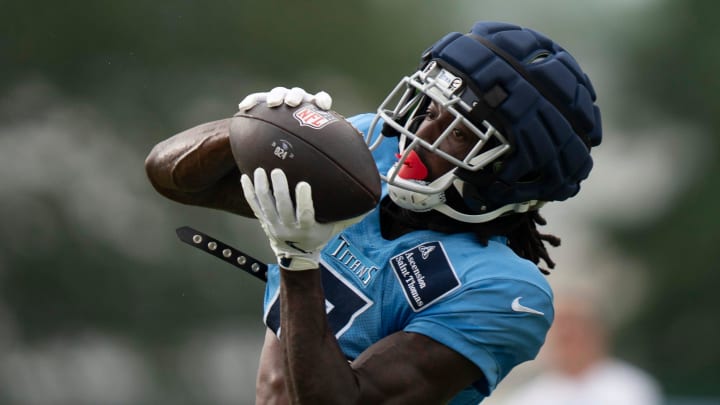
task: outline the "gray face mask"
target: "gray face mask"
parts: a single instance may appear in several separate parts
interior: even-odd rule
[[[508,153],[511,148],[505,136],[486,120],[477,126],[465,116],[474,108],[461,97],[466,90],[463,80],[432,60],[421,70],[409,77],[404,77],[379,107],[376,115],[367,134],[374,134],[378,126],[382,125],[383,129],[379,136],[373,139],[370,135],[366,136],[366,142],[371,150],[375,150],[387,137],[399,137],[398,161],[385,173],[380,175],[388,185],[388,193],[395,203],[404,208],[420,212],[436,210],[460,221],[476,223],[489,221],[508,211],[524,211],[542,205],[537,201],[509,205],[492,212],[475,215],[458,212],[445,204],[445,191],[450,187],[455,187],[462,196],[464,183],[454,174],[458,168],[473,172],[480,170]],[[419,176],[407,175],[407,168],[418,165],[417,152],[421,148],[427,153],[432,153],[448,161],[453,166],[449,171],[428,182]],[[451,120],[438,136],[429,141],[417,136],[418,120],[422,120],[430,103],[451,115]],[[459,128],[473,136],[473,143],[464,156],[453,156],[440,146]]]

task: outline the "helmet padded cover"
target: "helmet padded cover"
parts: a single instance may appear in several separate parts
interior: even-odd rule
[[[427,57],[445,62],[472,82],[468,84],[480,97],[499,85],[507,94],[507,98],[493,109],[487,120],[509,139],[513,150],[498,164],[491,165],[494,169],[493,175],[474,173],[459,169],[457,175],[467,183],[463,189],[464,200],[470,209],[478,212],[492,209],[508,204],[533,200],[550,201],[561,201],[573,196],[579,191],[581,181],[587,178],[593,165],[589,147],[600,145],[602,134],[599,108],[595,105],[596,95],[591,83],[573,57],[556,43],[538,32],[511,24],[494,22],[477,22],[468,35],[453,33],[447,35],[430,48]],[[495,51],[484,45],[472,36],[479,36],[492,43]],[[480,171],[493,170],[488,167]]]

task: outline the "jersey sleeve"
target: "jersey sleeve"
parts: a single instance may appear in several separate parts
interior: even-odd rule
[[[526,281],[510,279],[488,279],[474,282],[471,286],[463,286],[460,291],[416,314],[403,330],[422,334],[455,350],[473,362],[482,370],[486,381],[474,384],[475,388],[487,396],[513,367],[521,363],[535,358],[544,341],[554,316],[551,295],[545,290]]]
[[[269,330],[270,328],[277,336],[280,326],[280,316],[279,312],[278,299],[280,287],[280,280],[279,267],[275,264],[268,264],[267,280],[264,293],[263,312],[263,321]]]

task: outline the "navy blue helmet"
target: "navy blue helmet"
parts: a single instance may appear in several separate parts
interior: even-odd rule
[[[593,165],[589,149],[600,144],[602,135],[600,112],[595,102],[596,94],[589,79],[572,56],[554,41],[534,30],[500,22],[477,22],[467,34],[454,32],[446,35],[423,53],[419,70],[409,77],[404,77],[378,109],[378,115],[368,132],[372,135],[375,126],[383,124],[382,137],[368,141],[374,149],[386,137],[399,135],[399,161],[382,177],[388,184],[389,195],[400,206],[417,211],[436,210],[461,221],[477,223],[491,220],[505,213],[537,209],[546,202],[564,200],[578,193],[581,181],[587,178]],[[451,162],[455,168],[430,182],[405,178],[398,174],[418,147],[425,148]],[[418,118],[424,115],[431,102],[453,115],[453,122],[435,141],[428,142],[416,136]],[[477,141],[465,157],[451,156],[441,150],[440,144],[460,124],[477,136]]]

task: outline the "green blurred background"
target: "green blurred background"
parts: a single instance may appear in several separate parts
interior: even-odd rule
[[[256,223],[221,212],[178,205],[155,194],[144,175],[143,160],[154,144],[190,126],[231,115],[243,95],[281,85],[328,91],[334,98],[334,108],[346,115],[373,110],[401,76],[412,72],[422,51],[449,30],[464,32],[478,19],[514,22],[544,32],[570,50],[594,82],[604,116],[605,140],[596,155],[596,167],[579,198],[546,209],[550,231],[564,237],[564,245],[553,253],[559,265],[550,283],[590,282],[605,291],[608,317],[616,333],[615,352],[657,377],[672,404],[720,403],[720,329],[718,295],[720,268],[716,245],[720,237],[718,139],[716,129],[720,124],[720,3],[708,0],[508,1],[267,1],[90,1],[0,0],[0,385],[0,403],[157,404],[252,403],[256,363],[262,341],[262,284],[215,259],[182,245],[174,236],[175,226],[192,225],[268,261],[272,258]]]

